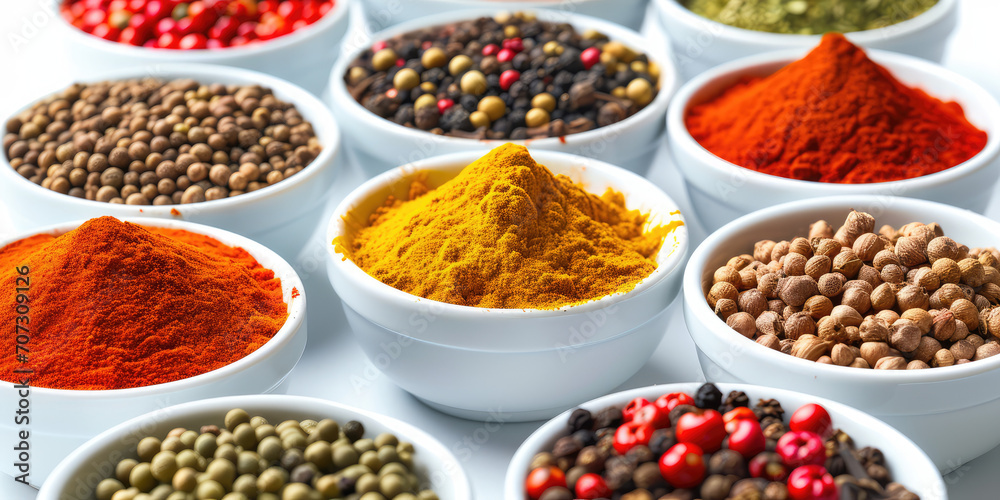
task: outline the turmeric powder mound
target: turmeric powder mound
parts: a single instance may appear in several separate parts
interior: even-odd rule
[[[676,222],[642,231],[648,215],[626,208],[623,195],[610,189],[602,196],[591,194],[565,176],[554,174],[532,159],[525,147],[506,143],[463,169],[461,173],[436,189],[429,190],[419,179],[412,183],[409,202],[391,198],[371,216],[370,225],[355,234],[350,258],[371,276],[402,291],[425,298],[453,304],[486,308],[533,309],[552,309],[597,299],[609,294],[630,291],[656,268],[655,258],[665,235],[682,223]]]

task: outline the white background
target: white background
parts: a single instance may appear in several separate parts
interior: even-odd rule
[[[326,279],[321,235],[316,233],[293,262],[296,268],[311,271],[303,273],[309,305],[309,341],[306,353],[290,377],[289,393],[324,398],[388,414],[422,427],[454,451],[470,475],[478,500],[500,499],[507,462],[521,441],[537,427],[538,423],[505,423],[499,427],[448,417],[426,407],[388,381],[366,359],[350,336],[339,303]],[[61,41],[43,7],[49,0],[1,0],[0,21],[0,118],[48,92],[72,83]],[[962,0],[961,20],[944,65],[975,80],[1000,98],[1000,3],[993,0]],[[620,387],[624,389],[657,383],[704,380],[676,303],[670,307],[673,317],[665,338],[651,360],[637,375]],[[945,477],[951,499],[997,498],[1000,487],[1000,447]],[[671,164],[665,151],[660,151],[649,177],[686,208],[690,207],[678,173]],[[365,179],[355,166],[345,164],[326,210]],[[4,476],[0,477],[0,499],[33,499],[36,492]],[[0,239],[10,235],[12,230],[0,199]],[[693,246],[702,240],[705,232],[689,218]],[[0,394],[0,418],[9,418],[5,409],[9,408],[14,396]],[[1000,218],[1000,197],[996,197],[987,214],[995,219]],[[12,459],[10,450],[0,450],[0,460]],[[662,39],[660,33],[649,33],[652,38]],[[12,212],[25,207],[5,207]],[[996,391],[1000,388],[981,388],[977,390]]]

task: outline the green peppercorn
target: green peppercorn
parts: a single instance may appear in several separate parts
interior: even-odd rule
[[[220,460],[216,459],[209,463],[205,472],[205,477],[218,483],[228,490],[231,489],[234,480],[236,476],[236,469],[234,464],[228,460]]]
[[[198,483],[197,479],[198,473],[195,469],[188,467],[184,467],[177,470],[171,481],[173,488],[178,491],[189,492],[193,492]]]
[[[308,500],[312,498],[313,489],[305,484],[299,483],[291,483],[284,488],[281,494],[281,500]]]
[[[304,450],[308,444],[306,436],[300,432],[289,432],[287,437],[281,439],[282,448],[288,449],[295,448]]]
[[[157,484],[157,480],[154,477],[151,472],[150,464],[147,462],[143,462],[136,465],[131,471],[129,475],[129,484],[139,489],[140,492],[149,492]]]
[[[331,419],[324,419],[317,422],[316,430],[325,441],[332,442],[339,438],[340,432],[340,427],[338,423]]]
[[[169,495],[166,500],[190,500],[187,492],[175,491]]]
[[[244,494],[236,492],[230,492],[223,496],[221,500],[249,500],[248,496]]]
[[[195,496],[198,500],[221,499],[226,493],[226,492],[223,486],[217,482],[210,479],[201,480],[195,490]]]
[[[404,465],[398,462],[394,462],[390,463],[386,463],[378,472],[379,477],[389,474],[395,474],[404,475],[408,473],[409,471]]]
[[[449,73],[453,76],[458,76],[469,70],[474,64],[472,59],[465,55],[460,54],[452,58],[448,65]]]
[[[245,449],[251,449],[255,448],[258,442],[256,438],[255,430],[250,423],[244,423],[237,426],[233,431],[235,441],[237,445]]]
[[[223,459],[228,461],[234,464],[238,461],[238,452],[236,446],[230,444],[226,444],[221,446],[216,449],[214,454],[211,458],[219,459]]]
[[[257,415],[259,416],[253,416],[250,421],[250,425],[255,429],[263,425],[269,425],[268,421],[265,417]]]
[[[436,493],[430,490],[423,490],[418,493],[418,500],[440,500]]]
[[[172,487],[168,484],[160,484],[153,489],[149,494],[150,500],[166,500],[169,496],[174,491]]]
[[[646,79],[640,78],[636,78],[631,81],[626,88],[626,97],[637,105],[640,106],[645,106],[653,99],[653,90],[651,85]]]
[[[341,493],[337,476],[333,474],[329,474],[320,477],[314,481],[314,486],[318,492],[327,498],[333,498],[340,497]]]
[[[548,112],[554,111],[556,107],[556,100],[551,94],[542,92],[531,99],[531,106],[534,108],[539,108]]]
[[[283,450],[281,440],[275,436],[270,436],[261,441],[257,447],[257,453],[264,459],[268,461],[275,461],[280,457]]]
[[[218,448],[217,439],[215,435],[206,433],[199,435],[194,444],[194,450],[203,457],[209,457],[213,456]],[[223,167],[228,171],[228,167],[221,165],[216,165]]]
[[[300,428],[308,434],[312,433],[318,423],[314,420],[308,419],[300,422]]]
[[[178,469],[175,452],[170,451],[161,451],[154,456],[150,463],[151,474],[160,482],[169,482]]]
[[[161,441],[154,437],[146,437],[139,441],[137,448],[137,453],[140,459],[144,461],[150,461],[161,449]]]
[[[395,446],[398,454],[403,452],[414,453],[414,448],[412,443],[406,442],[401,442]]]
[[[505,115],[507,111],[506,103],[500,97],[494,96],[487,96],[479,101],[477,109],[487,114],[490,121],[496,121]]]
[[[473,127],[477,128],[489,127],[491,122],[490,118],[485,112],[479,111],[473,111],[469,116],[469,120],[473,126]]]
[[[233,409],[228,412],[224,418],[225,426],[230,432],[234,431],[237,426],[241,424],[250,422],[250,416],[244,409]]]
[[[394,498],[398,495],[405,492],[408,488],[408,482],[401,476],[394,474],[389,474],[379,478],[379,491],[388,498]]]
[[[418,111],[422,109],[436,107],[437,103],[437,100],[435,96],[431,94],[424,94],[417,98],[414,103],[414,111]]]
[[[372,67],[377,71],[385,71],[397,63],[398,57],[394,50],[390,48],[385,48],[372,55]]]
[[[358,500],[387,500],[385,496],[378,492],[373,491],[363,494]]]
[[[186,448],[193,448],[197,438],[200,434],[198,432],[191,430],[186,430],[180,434],[179,438],[182,442]],[[192,182],[197,182],[196,180]]]
[[[274,426],[267,424],[257,426],[254,430],[255,432],[255,437],[258,442],[267,437],[272,436],[277,436],[278,434]]]
[[[350,444],[343,444],[339,445],[333,445],[332,450],[333,464],[336,469],[343,469],[358,463],[358,460],[360,455]]]
[[[480,95],[487,91],[488,86],[485,75],[481,72],[477,70],[473,70],[465,73],[461,78],[460,85],[462,92],[473,95]]]
[[[113,494],[120,490],[124,490],[125,488],[124,484],[116,479],[109,478],[101,481],[96,488],[96,494],[97,500],[110,500]]]
[[[443,66],[448,62],[446,53],[440,47],[431,47],[424,51],[421,57],[421,64],[427,69],[435,68]]]
[[[288,482],[288,472],[279,467],[271,467],[264,471],[257,477],[257,489],[261,492],[278,492]]]
[[[238,474],[256,474],[260,471],[259,466],[261,457],[258,453],[251,451],[241,451],[238,455],[236,464]]]
[[[553,41],[546,42],[543,46],[543,53],[548,56],[558,56],[562,54],[565,50],[563,46],[558,42],[553,40]]]
[[[187,449],[177,453],[176,458],[176,462],[179,468],[183,468],[186,467],[191,468],[197,471],[201,470],[202,465],[201,461],[205,459],[201,457],[193,450]]]
[[[528,127],[540,127],[548,124],[550,119],[548,112],[541,108],[532,108],[525,114],[525,122]]]
[[[250,498],[255,498],[258,492],[257,485],[257,476],[250,474],[243,474],[236,479],[233,484],[233,491],[241,493]]]
[[[275,430],[279,436],[284,430],[291,428],[296,428],[301,429],[300,422],[293,420],[286,420],[275,426]]]
[[[138,463],[135,459],[128,458],[121,461],[116,465],[115,472],[115,477],[124,484],[129,484],[129,478],[131,471]]]
[[[304,451],[304,456],[307,461],[311,462],[321,469],[327,469],[332,463],[332,454],[328,444],[322,441],[321,441],[310,444]]]
[[[356,66],[349,69],[347,81],[351,85],[356,85],[369,76],[368,71],[364,68],[360,66]]]
[[[359,464],[363,465],[367,467],[373,471],[377,471],[381,468],[382,464],[378,457],[377,452],[373,450],[369,450],[361,454],[359,458]]]
[[[363,493],[378,491],[379,487],[379,477],[372,473],[367,473],[360,476],[357,480],[355,486],[356,493],[365,494]]]

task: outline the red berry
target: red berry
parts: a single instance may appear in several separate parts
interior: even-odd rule
[[[656,406],[667,409],[668,411],[681,404],[694,405],[695,403],[694,399],[686,393],[678,392],[660,396],[654,403]]]
[[[168,17],[160,20],[156,23],[154,33],[158,36],[162,35],[166,33],[170,33],[175,32],[176,28],[176,21],[172,18]]]
[[[118,39],[119,42],[131,45],[139,46],[143,44],[143,40],[141,38],[139,32],[135,28],[131,27],[126,27],[121,33]]]
[[[485,56],[497,55],[500,49],[499,45],[493,44],[486,44],[482,49],[482,54],[485,58]]]
[[[832,420],[829,414],[825,408],[818,404],[810,403],[799,407],[792,415],[789,422],[789,428],[794,431],[807,431],[812,432],[823,438],[827,438],[832,435],[833,431]]]
[[[652,404],[647,399],[641,397],[632,399],[622,410],[623,422],[631,422],[636,412],[643,407]]]
[[[277,14],[287,20],[293,21],[301,18],[303,10],[303,4],[299,1],[284,1],[277,6]]]
[[[737,421],[744,420],[751,420],[759,423],[756,414],[749,407],[738,407],[722,415],[725,425],[726,433],[731,433],[735,430]]]
[[[117,40],[120,36],[121,30],[113,27],[107,24],[101,24],[96,26],[92,32],[93,35],[106,40],[113,41]]]
[[[591,47],[584,50],[580,55],[581,61],[586,69],[588,70],[600,61],[601,51],[595,47]]]
[[[826,460],[826,449],[822,438],[817,434],[806,431],[789,431],[779,438],[775,451],[780,455],[785,464],[791,467],[798,467],[804,465],[823,465]]]
[[[446,99],[441,99],[437,102],[437,106],[439,111],[442,115],[450,108],[454,105],[454,101],[451,99],[444,98]]]
[[[93,9],[86,12],[83,16],[83,29],[89,32],[106,20],[107,14],[102,10]]]
[[[789,475],[787,485],[789,496],[794,500],[837,500],[839,496],[838,488],[832,476],[822,465],[806,465],[794,469]]]
[[[386,96],[391,99],[395,99],[398,95],[398,90],[395,88],[389,88],[385,93]]]
[[[533,469],[529,474],[526,480],[526,490],[530,498],[537,500],[548,488],[560,486],[565,488],[567,485],[564,472],[559,467],[553,466],[546,466]]]
[[[496,56],[498,61],[502,63],[505,62],[509,62],[513,59],[516,54],[515,52],[509,49],[501,49]]]
[[[186,50],[203,49],[207,48],[207,40],[205,36],[199,33],[192,33],[184,36],[179,43],[179,49]]]
[[[378,41],[374,43],[373,42],[371,49],[373,52],[377,52],[386,48],[387,46],[387,42],[385,41]]]
[[[206,43],[206,49],[218,49],[226,47],[224,42],[217,39],[208,39]]]
[[[178,46],[180,38],[172,32],[168,32],[159,36],[157,40],[157,45],[159,48],[170,49],[174,49]]]
[[[697,412],[686,413],[677,420],[675,432],[676,439],[680,442],[692,443],[697,445],[707,453],[713,453],[719,450],[723,441],[727,437],[722,416],[718,411],[709,409]]]
[[[512,85],[520,79],[521,74],[516,70],[511,69],[503,72],[500,76],[499,83],[502,90],[509,90]]]
[[[513,51],[516,53],[520,52],[524,50],[523,42],[521,38],[515,37],[516,38],[505,39],[502,43],[502,47]]]
[[[739,453],[746,459],[750,459],[766,449],[766,439],[757,420],[737,420],[733,422],[734,429],[730,432],[728,446],[730,449]]]
[[[635,446],[640,445],[648,445],[655,429],[651,424],[631,421],[620,425],[616,430],[613,441],[613,446],[620,455],[623,455]]]
[[[757,478],[763,478],[772,481],[784,481],[788,473],[788,469],[782,462],[781,456],[773,452],[762,452],[751,459],[748,464],[748,469],[752,477]]]
[[[227,41],[236,36],[239,23],[233,18],[228,16],[224,16],[219,18],[209,31],[209,38],[223,41]]]
[[[659,463],[659,467],[662,477],[675,488],[693,488],[701,484],[705,476],[706,468],[704,461],[702,448],[690,443],[677,443],[661,456]]]
[[[150,0],[146,2],[145,9],[145,15],[150,18],[158,20],[169,15],[172,8],[167,1],[155,0]]]
[[[575,485],[576,496],[578,499],[591,500],[610,497],[612,492],[602,476],[594,473],[587,473],[580,476]]]
[[[649,404],[639,409],[635,414],[632,421],[641,424],[649,424],[655,429],[669,428],[671,424],[669,416],[669,411],[663,408],[658,407],[654,404]]]

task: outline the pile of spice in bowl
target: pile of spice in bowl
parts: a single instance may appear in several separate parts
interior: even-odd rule
[[[940,100],[915,87],[905,85],[840,34],[829,34],[805,57],[766,77],[744,77],[715,97],[691,106],[685,113],[684,122],[690,135],[709,152],[733,164],[758,172],[791,179],[831,183],[861,184],[902,180],[936,173],[963,163],[982,151],[987,142],[987,133],[970,124],[959,104]]]
[[[578,31],[570,24],[539,20],[533,13],[521,12],[477,18],[405,33],[375,44],[350,65],[343,77],[352,96],[369,111],[400,125],[447,136],[498,140],[558,137],[589,131],[625,120],[652,102],[659,90],[660,67],[641,52],[594,30]]]
[[[888,462],[879,447],[857,446],[851,436],[837,427],[852,423],[835,421],[821,404],[805,403],[793,411],[774,398],[752,401],[744,391],[734,390],[725,395],[713,384],[704,384],[693,392],[669,392],[650,398],[639,396],[622,405],[572,410],[559,437],[548,448],[533,455],[523,486],[511,484],[518,472],[509,470],[507,488],[520,487],[519,493],[507,492],[507,499],[558,500],[611,498],[634,499],[687,500],[753,499],[832,500],[840,498],[869,498],[916,499],[920,497],[893,479],[893,470],[905,464]]]
[[[706,298],[719,317],[738,333],[768,347],[804,359],[833,365],[891,370],[937,368],[976,361],[1000,354],[1000,308],[1000,272],[997,268],[1000,251],[994,248],[970,248],[946,236],[940,224],[915,222],[896,228],[885,225],[877,230],[874,216],[853,210],[837,230],[821,219],[810,226],[809,234],[782,241],[763,240],[756,243],[750,253],[735,256],[716,271]]]
[[[348,498],[408,500],[437,500],[438,496],[417,476],[414,465],[417,459],[413,445],[388,432],[371,437],[362,422],[355,420],[341,422],[328,418],[268,422],[267,418],[236,408],[196,428],[177,427],[162,435],[149,435],[140,438],[134,451],[125,453],[128,457],[114,464],[114,475],[100,481],[93,492],[97,500],[116,500],[144,495],[154,499],[187,498],[313,500]]]
[[[289,316],[280,279],[242,248],[229,246],[210,236],[181,229],[138,225],[108,217],[91,220],[64,234],[41,233],[9,244],[0,250],[0,278],[19,285],[18,294],[9,296],[0,320],[15,326],[23,336],[7,338],[5,345],[24,356],[9,356],[0,361],[3,380],[14,383],[21,381],[20,373],[30,373],[31,387],[72,390],[98,391],[144,387],[187,379],[227,366],[258,350],[281,330]]]
[[[172,0],[94,2],[90,0],[66,0],[60,4],[60,12],[66,21],[83,32],[105,40],[149,48],[188,50],[225,48],[243,46],[280,37],[315,23],[334,7],[334,0],[268,0],[248,2],[243,0],[198,0],[187,2]]]
[[[271,186],[305,169],[323,150],[309,122],[304,120],[294,105],[278,99],[269,89],[256,85],[229,85],[200,83],[192,79],[159,80],[154,77],[74,85],[37,103],[7,121],[3,143],[7,161],[23,178],[59,193],[93,201],[137,205],[164,205],[194,203],[232,197]]]
[[[834,32],[847,33],[882,28],[917,17],[938,3],[938,0],[894,0],[873,2],[796,0],[678,0],[680,4],[694,13],[717,22],[743,29],[775,33],[807,35]]]

